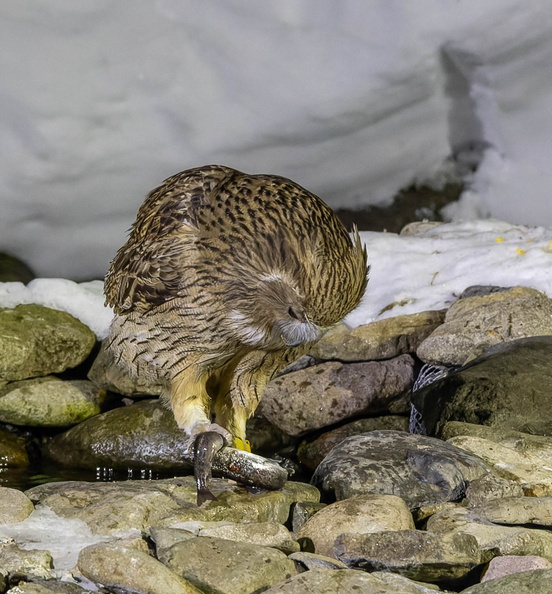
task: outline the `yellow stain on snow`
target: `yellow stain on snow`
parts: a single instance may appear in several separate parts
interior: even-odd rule
[[[504,240],[504,238],[502,237],[498,237],[494,240],[497,242],[503,242]]]
[[[521,255],[526,254],[526,251],[519,248],[517,248],[516,250],[516,254],[517,253]]]

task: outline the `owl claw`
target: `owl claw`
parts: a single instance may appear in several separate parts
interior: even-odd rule
[[[247,440],[242,440],[242,439],[238,437],[234,437],[233,442],[232,444],[234,448],[245,451],[251,453],[251,446],[249,441]]]

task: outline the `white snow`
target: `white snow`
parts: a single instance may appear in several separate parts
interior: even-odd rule
[[[100,340],[106,336],[113,314],[111,309],[104,306],[103,281],[94,281],[79,283],[65,279],[40,278],[32,281],[26,285],[19,282],[0,283],[0,307],[11,308],[19,304],[36,304],[70,313],[95,332]]]
[[[490,219],[461,223],[450,223],[437,226],[420,236],[402,236],[391,233],[362,232],[361,237],[367,248],[371,271],[367,290],[361,305],[346,318],[346,322],[352,327],[388,317],[428,310],[447,308],[465,288],[474,284],[509,286],[523,285],[540,290],[552,298],[552,228],[520,226]],[[100,281],[79,284],[63,279],[36,279],[26,287],[20,283],[0,283],[0,307],[12,307],[18,303],[36,303],[67,311],[91,327],[99,338],[106,337],[112,316],[111,310],[103,305],[102,285]]]
[[[281,0],[272,3],[255,0],[129,0],[88,2],[29,0],[3,0],[0,4],[0,102],[0,153],[0,248],[24,258],[40,275],[85,280],[102,277],[146,193],[168,176],[186,168],[216,162],[247,171],[284,174],[322,196],[333,206],[352,206],[386,201],[400,188],[417,180],[442,181],[452,154],[467,167],[482,162],[475,174],[468,176],[468,188],[460,203],[448,209],[454,220],[492,216],[516,224],[552,226],[552,142],[552,4],[547,0],[411,0]]]

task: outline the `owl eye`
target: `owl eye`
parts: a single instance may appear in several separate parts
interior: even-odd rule
[[[291,318],[295,319],[299,319],[299,317],[298,315],[291,306],[288,309],[288,314]]]

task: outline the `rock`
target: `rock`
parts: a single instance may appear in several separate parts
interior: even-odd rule
[[[316,513],[327,506],[325,503],[320,503],[300,501],[292,506],[292,515],[291,519],[293,532],[296,533],[306,521]]]
[[[321,340],[315,344],[311,351],[314,357],[324,360],[335,360],[346,362],[369,361],[394,358],[402,354],[414,353],[423,340],[429,336],[445,319],[445,310],[429,311],[414,314],[397,316],[358,326],[350,330],[344,325],[340,325],[323,336]]]
[[[12,309],[0,309],[0,380],[13,381],[57,373],[77,366],[87,358],[96,342],[96,336],[90,329],[68,313],[36,305],[19,305]]]
[[[412,394],[412,403],[421,414],[428,434],[440,436],[446,423],[450,421],[458,421],[542,435],[552,435],[552,400],[549,389],[552,382],[552,336],[539,336],[504,343],[491,347],[488,351],[459,370],[420,389]]]
[[[17,585],[9,590],[9,594],[92,594],[91,590],[85,589],[76,584],[53,579],[54,580],[49,580],[33,577],[31,582],[27,582],[19,581]]]
[[[466,482],[486,474],[489,470],[480,458],[461,449],[434,438],[395,431],[382,430],[348,438],[335,447],[319,466],[313,476],[312,483],[319,488],[327,498],[344,499],[361,493],[384,494],[394,494],[403,498],[412,509],[425,504],[461,499],[464,495]]]
[[[482,582],[500,578],[504,576],[536,569],[552,569],[552,563],[548,560],[538,556],[511,556],[494,557],[490,562],[482,577]]]
[[[407,417],[394,415],[375,417],[356,420],[340,427],[324,433],[312,442],[305,441],[298,447],[297,456],[299,461],[313,471],[332,449],[347,437],[372,431],[385,429],[403,431],[408,431],[409,421]]]
[[[4,487],[0,487],[0,524],[13,523],[22,521],[30,515],[34,509],[32,502],[25,494],[18,490]]]
[[[333,555],[352,568],[361,568],[367,571],[392,571],[410,579],[428,582],[449,582],[463,577],[480,563],[480,553],[476,538],[466,534],[445,534],[431,533],[415,530],[406,530],[393,532],[381,532],[373,534],[343,534],[336,539]]]
[[[142,551],[115,543],[104,543],[87,547],[81,551],[78,561],[78,569],[86,577],[96,583],[106,586],[111,589],[124,589],[134,592],[147,592],[151,594],[201,594],[201,592],[188,581],[180,577],[166,567],[156,559]]]
[[[423,220],[425,221],[416,221],[406,224],[400,231],[399,235],[404,237],[408,237],[424,235],[427,231],[444,224],[443,222],[439,221]]]
[[[13,433],[0,430],[0,459],[4,468],[26,468],[29,464],[29,457],[26,446],[25,439]]]
[[[329,569],[317,568],[297,575],[265,591],[264,594],[303,594],[307,593],[320,594],[352,593],[354,592],[370,594],[434,594],[435,590],[425,587],[399,575],[389,573],[377,572],[369,574],[365,572],[352,569],[341,569],[335,570]]]
[[[485,439],[467,436],[460,436],[449,439],[448,443],[481,457],[497,476],[520,484],[525,495],[539,496],[552,495],[552,475],[548,461],[528,453],[518,453],[513,449]]]
[[[463,590],[461,594],[549,594],[552,581],[552,569],[543,569],[539,570],[527,571],[480,583]]]
[[[35,274],[28,265],[18,258],[4,252],[0,252],[0,283],[15,282],[19,282],[26,284],[35,278]]]
[[[296,574],[295,564],[280,551],[271,548],[216,538],[199,536],[193,539],[174,545],[159,555],[159,559],[171,570],[192,583],[202,592],[218,592],[226,594],[242,594],[246,592],[260,592]]]
[[[84,380],[63,381],[53,376],[46,377],[17,381],[9,383],[0,391],[0,421],[16,425],[31,426],[54,427],[73,425],[99,413],[106,394],[98,390],[91,382]]]
[[[506,497],[522,497],[524,493],[521,485],[514,481],[500,478],[493,474],[488,474],[471,481],[468,485],[466,492],[466,497],[465,502],[470,506],[476,506],[490,500],[500,499]]]
[[[189,538],[190,533],[199,536],[206,536],[240,542],[245,542],[261,546],[271,547],[282,551],[287,555],[300,550],[300,546],[284,526],[275,522],[253,522],[249,523],[221,522],[183,522],[180,529],[152,528],[151,535],[160,550],[167,548],[167,540],[174,540],[173,544],[178,542],[177,538],[179,534],[183,534],[182,541]],[[169,530],[169,536],[165,532]]]
[[[51,439],[45,446],[45,453],[53,462],[74,468],[90,468],[105,467],[117,469],[138,468],[165,471],[171,470],[178,471],[191,469],[190,463],[185,460],[186,446],[185,436],[176,424],[172,411],[157,399],[138,402],[130,406],[115,409],[91,418],[86,421]]]
[[[490,501],[480,504],[477,509],[485,519],[493,523],[509,525],[523,525],[552,526],[552,497],[509,497]]]
[[[297,537],[302,549],[329,557],[333,556],[334,542],[342,533],[363,534],[387,531],[398,531],[414,529],[414,523],[408,507],[401,498],[393,495],[358,495],[329,505],[308,519],[298,532]]]
[[[42,484],[25,492],[32,501],[48,507],[60,517],[78,519],[86,523],[94,535],[119,535],[130,530],[145,530],[152,526],[171,528],[180,528],[182,524],[191,521],[268,522],[285,523],[289,517],[291,505],[298,500],[316,501],[320,495],[313,486],[300,483],[287,483],[280,491],[268,491],[252,494],[232,481],[221,479],[213,479],[211,487],[219,499],[197,507],[196,502],[196,488],[194,476],[180,478],[148,481],[127,481],[107,483],[63,482]]]
[[[52,566],[52,558],[49,552],[44,550],[24,549],[12,543],[0,543],[0,566],[2,573],[9,574],[16,574],[19,579],[36,577],[49,578],[53,577]]]
[[[468,361],[480,355],[493,345],[522,338],[552,334],[552,301],[545,294],[533,289],[518,286],[510,289],[485,295],[464,298],[453,303],[447,312],[444,323],[435,329],[433,333],[421,343],[416,352],[419,358],[426,363],[450,365],[463,365]]]
[[[403,355],[389,361],[342,364],[338,362],[324,363],[276,378],[270,382],[259,406],[258,414],[266,416],[268,420],[289,435],[303,435],[309,432],[355,416],[385,412],[404,412],[409,406],[404,398],[399,398],[412,386],[414,360],[408,355]]]
[[[333,558],[318,554],[303,551],[290,554],[288,557],[292,560],[299,564],[307,570],[311,570],[319,568],[330,569],[348,569],[344,563]]]
[[[430,517],[427,522],[427,532],[466,534],[475,537],[481,551],[481,563],[487,563],[494,557],[498,555],[538,555],[552,561],[552,533],[547,530],[533,528],[504,526],[491,523],[485,517],[483,512],[477,508],[471,509],[459,507],[439,512]]]

